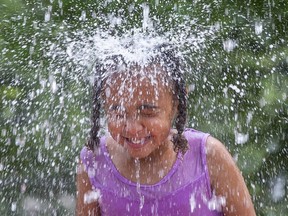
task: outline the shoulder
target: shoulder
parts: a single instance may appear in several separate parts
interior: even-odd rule
[[[214,187],[221,178],[227,177],[228,173],[233,172],[234,172],[237,167],[232,157],[228,151],[222,143],[217,139],[211,136],[210,135],[207,139],[206,144],[206,157],[211,184],[214,190],[216,188]]]
[[[254,207],[253,206],[250,195],[245,183],[244,179],[233,158],[226,148],[220,141],[213,137],[209,136],[206,142],[206,155],[208,168],[210,179],[211,187],[215,192],[217,196],[223,196],[226,200],[226,204],[223,209],[224,213],[228,216],[245,215],[255,215]],[[237,194],[237,196],[234,195]]]
[[[206,151],[207,163],[212,165],[213,164],[215,165],[221,163],[228,163],[234,164],[234,161],[231,155],[223,144],[217,139],[209,135],[206,141]]]

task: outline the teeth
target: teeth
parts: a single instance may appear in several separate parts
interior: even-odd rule
[[[140,139],[142,140],[132,139],[131,138],[131,142],[133,142],[135,144],[144,144],[145,140],[145,138]]]

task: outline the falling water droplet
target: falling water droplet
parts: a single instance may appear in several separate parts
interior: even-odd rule
[[[139,205],[139,212],[141,216],[141,212],[144,205],[144,197],[141,193],[140,175],[140,163],[139,159],[135,159],[136,176],[137,184],[136,182],[137,192],[138,193],[140,202]]]
[[[11,207],[11,211],[14,212],[15,212],[17,207],[16,202],[12,202]]]

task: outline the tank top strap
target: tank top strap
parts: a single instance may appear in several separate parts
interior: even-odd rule
[[[206,180],[207,184],[207,187],[209,194],[210,199],[212,196],[211,185],[209,173],[207,161],[207,150],[206,148],[207,138],[211,135],[207,133],[204,133],[203,136],[201,143],[201,154],[202,162],[204,170]]]
[[[80,159],[83,164],[86,168],[91,167],[93,163],[93,152],[85,146],[84,146],[81,151],[80,154]]]
[[[95,171],[97,168],[99,162],[99,158],[101,161],[101,156],[103,151],[103,147],[102,147],[105,141],[105,137],[101,137],[100,142],[100,146],[94,152],[91,150],[86,146],[83,147],[80,153],[80,159],[82,163],[84,166],[85,171],[87,172],[89,177],[91,177],[95,175]]]
[[[202,170],[199,172],[205,176],[206,184],[206,186],[209,192],[209,197],[213,196],[212,195],[210,180],[207,162],[206,155],[206,145],[207,139],[210,135],[209,133],[205,133],[191,128],[187,128],[184,133],[189,145],[189,149],[187,153],[191,155],[190,156],[191,160],[200,162],[196,164],[199,164],[201,168],[198,169]]]

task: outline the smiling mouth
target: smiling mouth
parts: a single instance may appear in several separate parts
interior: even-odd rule
[[[150,140],[151,136],[148,136],[146,137],[138,139],[140,138],[125,138],[127,144],[132,145],[136,145],[136,146],[138,145],[139,147],[144,145]]]

